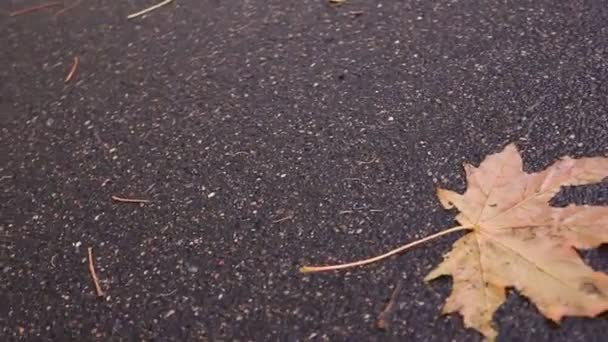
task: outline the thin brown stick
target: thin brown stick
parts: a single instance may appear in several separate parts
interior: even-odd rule
[[[92,247],[88,247],[88,265],[89,271],[93,280],[97,296],[99,297],[103,297],[104,293],[101,288],[94,266],[93,260]]]
[[[394,311],[397,298],[402,288],[402,280],[400,279],[397,283],[390,298],[388,303],[385,308],[380,314],[376,323],[376,326],[380,329],[387,329],[390,323],[390,317]]]
[[[25,14],[36,11],[44,9],[49,7],[63,5],[63,3],[61,2],[47,2],[49,3],[45,3],[25,8],[24,8],[20,10],[14,11],[9,14],[10,17],[12,17]]]
[[[60,15],[61,14],[65,13],[65,12],[74,8],[80,4],[81,2],[81,0],[77,0],[72,4],[60,10],[54,14],[54,17],[56,17]]]
[[[68,83],[72,78],[76,71],[79,64],[79,57],[75,55],[73,64],[67,76],[64,81],[66,83]]]
[[[128,203],[149,203],[150,201],[151,200],[141,199],[125,198],[112,195],[111,197],[114,201]]]
[[[465,230],[471,230],[473,227],[465,226],[457,226],[439,232],[418,240],[409,243],[381,255],[366,259],[348,263],[335,265],[323,266],[304,266],[300,268],[300,272],[305,273],[310,273],[334,270],[344,269],[373,263],[397,254],[423,243],[454,232]]]

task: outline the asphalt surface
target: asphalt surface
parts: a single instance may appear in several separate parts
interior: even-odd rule
[[[442,210],[433,192],[436,186],[464,190],[462,162],[479,163],[485,156],[514,141],[523,152],[527,170],[540,170],[560,156],[608,156],[608,7],[605,1],[394,1],[352,0],[337,9],[320,0],[282,1],[178,0],[143,17],[128,21],[126,16],[155,2],[141,1],[85,1],[55,18],[51,9],[14,17],[0,15],[0,336],[3,341],[211,340],[270,341],[476,341],[480,335],[464,328],[458,315],[439,315],[451,285],[449,277],[426,285],[422,280],[459,236],[445,238],[385,262],[353,271],[303,276],[296,271],[301,264],[348,261],[376,254],[455,224],[452,213]],[[602,341],[608,328],[607,319],[567,318],[560,327],[545,320],[530,302],[513,292],[496,316],[501,341]],[[555,203],[608,204],[608,185],[566,190]],[[382,332],[373,325],[400,280],[402,287],[390,327]],[[87,267],[87,247],[93,247],[96,268],[106,297],[98,300]],[[608,251],[600,250],[582,253],[595,268],[608,271]],[[1,6],[8,11],[34,5],[36,1],[4,1]],[[111,195],[150,199],[148,204],[116,203]],[[75,55],[81,59],[73,80],[63,83]]]

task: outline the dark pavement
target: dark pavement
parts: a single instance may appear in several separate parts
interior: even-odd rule
[[[126,20],[126,16],[156,1],[85,1],[55,18],[49,9],[16,17],[0,14],[0,340],[5,341],[211,340],[226,341],[479,341],[479,334],[463,327],[460,317],[439,315],[451,287],[449,277],[427,285],[422,280],[458,236],[438,240],[389,261],[351,271],[303,276],[296,271],[300,265],[353,260],[381,253],[401,244],[454,225],[453,214],[443,210],[434,195],[435,186],[464,190],[462,161],[475,163],[510,142],[517,142],[529,171],[540,170],[562,155],[608,156],[608,6],[605,1],[443,1],[394,1],[352,0],[337,8],[322,0],[281,1],[178,0],[141,18]],[[513,292],[496,316],[501,341],[603,341],[608,330],[607,319],[568,318],[559,327],[546,321],[528,301]],[[555,205],[573,201],[608,205],[608,184],[565,191]],[[382,332],[373,326],[399,279],[404,281],[390,328]],[[93,246],[97,271],[107,298],[97,299],[87,267],[86,249]],[[592,266],[608,272],[607,250],[583,253]],[[149,204],[115,203],[111,195],[151,199]],[[10,12],[38,1],[3,1],[2,8]],[[73,81],[63,83],[75,55],[81,59]]]

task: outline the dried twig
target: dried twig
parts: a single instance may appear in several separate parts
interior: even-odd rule
[[[89,271],[93,280],[97,296],[99,297],[103,297],[104,293],[101,288],[94,266],[93,260],[92,247],[88,247],[88,265]]]
[[[159,8],[172,2],[174,0],[165,0],[155,5],[149,7],[138,12],[128,15],[127,19],[132,19],[145,14]]]
[[[25,8],[10,13],[9,16],[12,16],[10,17],[21,15],[40,10],[50,7],[63,5],[63,3],[61,2],[47,2],[49,3],[45,3]]]
[[[149,203],[150,201],[151,200],[141,199],[124,198],[116,196],[111,196],[111,197],[114,201],[128,203]]]
[[[379,329],[387,329],[390,323],[390,317],[394,310],[398,295],[401,290],[402,286],[401,278],[397,283],[393,292],[386,307],[381,313],[378,318],[376,325]]]
[[[69,72],[64,81],[66,83],[68,83],[72,78],[76,71],[79,64],[79,57],[76,56],[75,55],[73,64]]]
[[[65,12],[72,9],[77,6],[81,3],[81,0],[76,0],[74,3],[60,10],[54,14],[54,17],[56,17]]]

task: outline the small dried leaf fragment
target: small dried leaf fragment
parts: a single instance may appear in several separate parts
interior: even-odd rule
[[[556,322],[565,316],[583,316],[592,317],[608,310],[608,275],[595,271],[581,260],[575,249],[589,249],[608,242],[608,207],[571,205],[564,208],[551,207],[548,202],[563,186],[596,183],[608,177],[608,159],[602,157],[574,159],[565,157],[541,172],[530,174],[524,172],[521,157],[514,145],[509,145],[502,152],[488,156],[479,167],[465,165],[468,188],[463,195],[444,189],[438,189],[438,197],[445,208],[456,208],[460,211],[456,218],[460,224],[473,227],[473,231],[458,240],[439,266],[429,273],[425,280],[431,280],[443,275],[450,275],[453,279],[453,289],[444,307],[444,313],[459,312],[463,317],[465,325],[480,331],[489,341],[498,336],[492,322],[493,314],[504,301],[506,287],[513,287],[532,301],[545,316]]]

